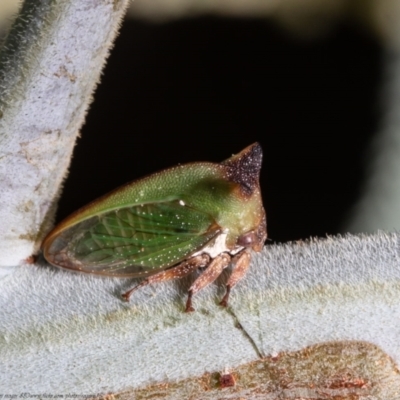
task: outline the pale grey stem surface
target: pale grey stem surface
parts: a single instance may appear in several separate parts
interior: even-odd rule
[[[380,233],[372,236],[350,236],[267,247],[260,254],[255,256],[248,275],[232,292],[230,306],[227,310],[217,305],[224,292],[222,281],[209,287],[194,298],[195,313],[184,313],[186,294],[191,279],[149,286],[134,293],[129,303],[122,302],[120,294],[131,286],[131,281],[76,274],[43,265],[24,266],[3,279],[0,295],[0,361],[8,369],[0,371],[0,386],[4,392],[70,393],[73,388],[79,394],[115,392],[156,382],[170,382],[208,372],[220,371],[282,351],[298,350],[310,345],[333,341],[364,341],[377,345],[399,364],[400,358],[399,323],[400,319],[400,270],[399,235]],[[376,361],[367,357],[363,362],[367,365]]]
[[[75,141],[81,127],[107,55],[129,0],[26,0],[0,55],[0,256],[1,276],[37,251],[46,229],[50,226],[62,181],[66,175]]]

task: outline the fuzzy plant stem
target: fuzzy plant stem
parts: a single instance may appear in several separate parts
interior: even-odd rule
[[[371,236],[349,236],[267,247],[255,256],[246,276],[232,291],[228,309],[218,305],[224,294],[225,276],[193,297],[194,313],[184,313],[188,289],[194,277],[147,286],[134,293],[129,303],[123,301],[120,295],[135,284],[131,281],[77,274],[47,266],[40,259],[37,265],[23,266],[3,279],[0,294],[0,366],[0,389],[7,394],[30,393],[60,395],[71,393],[94,397],[95,393],[114,393],[158,383],[158,391],[183,379],[233,369],[246,363],[260,361],[269,356],[279,358],[282,352],[300,351],[308,346],[322,345],[314,356],[319,360],[300,368],[308,389],[316,387],[325,393],[335,385],[319,383],[322,374],[344,386],[350,377],[366,383],[367,396],[362,398],[396,400],[400,389],[400,375],[394,364],[400,361],[399,331],[400,311],[400,235],[379,233]],[[259,367],[255,364],[250,374],[257,382],[238,383],[237,389],[267,385],[266,392],[260,397],[243,394],[246,399],[283,398],[278,394],[283,377],[290,383],[291,367],[271,367],[271,377],[261,377]],[[205,389],[197,395],[190,395],[192,387],[185,384],[188,394],[169,397],[148,397],[131,394],[128,398],[209,399]],[[308,395],[292,393],[285,398],[321,398],[317,393]],[[353,352],[354,343],[360,344],[365,350]],[[326,343],[340,344],[338,353]],[[300,361],[297,354],[291,357],[295,367]],[[228,398],[217,392],[212,399]],[[298,388],[298,377],[293,380],[293,389]],[[344,393],[332,393],[331,398],[339,398]],[[309,361],[314,350],[307,350]],[[287,382],[282,390],[292,388]],[[388,391],[397,392],[396,396],[388,395]],[[387,364],[393,365],[388,370],[383,367]]]
[[[44,234],[52,221],[61,186],[69,165],[74,145],[108,54],[127,6],[129,0],[26,0],[0,54],[0,276],[4,275],[29,257],[37,252]]]

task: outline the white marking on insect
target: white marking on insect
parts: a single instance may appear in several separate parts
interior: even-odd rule
[[[233,255],[237,253],[243,249],[243,247],[235,247],[233,250],[226,246],[226,242],[227,232],[225,231],[220,234],[206,246],[196,253],[192,254],[192,257],[202,254],[206,253],[212,258],[216,257],[222,253],[227,252]]]
[[[185,202],[183,200],[179,200],[179,203],[181,206],[185,206]]]

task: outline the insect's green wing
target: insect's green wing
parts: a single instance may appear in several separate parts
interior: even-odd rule
[[[53,253],[54,260],[66,257],[81,271],[116,276],[137,276],[150,274],[178,263],[203,247],[221,232],[220,228],[209,214],[186,206],[183,202],[175,201],[170,201],[132,206],[111,211],[107,213],[94,216],[65,230],[55,240],[49,250],[49,254]]]

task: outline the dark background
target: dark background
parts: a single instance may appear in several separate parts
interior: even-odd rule
[[[122,184],[173,165],[194,161],[222,161],[253,142],[260,142],[264,151],[264,158],[261,183],[268,222],[269,235],[272,241],[287,241],[340,232],[362,188],[369,145],[378,123],[379,109],[378,97],[381,78],[381,48],[374,38],[360,27],[343,22],[337,25],[325,36],[312,41],[299,39],[276,27],[273,22],[262,19],[230,19],[203,17],[161,24],[153,24],[135,20],[126,20],[109,59],[76,148],[59,206],[57,221],[97,197]]]

